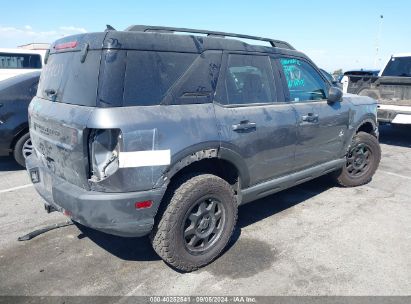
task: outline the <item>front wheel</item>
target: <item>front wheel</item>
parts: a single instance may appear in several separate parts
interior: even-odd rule
[[[346,158],[346,163],[344,167],[335,173],[336,180],[341,186],[350,187],[360,186],[369,182],[377,169],[378,168],[381,156],[381,149],[378,140],[370,134],[364,132],[360,132],[355,135]]]
[[[225,180],[210,174],[201,174],[184,180],[177,187],[152,234],[152,244],[154,249],[163,260],[172,266],[182,271],[191,271],[208,264],[220,254],[229,241],[235,227],[237,216],[237,202],[232,188]]]

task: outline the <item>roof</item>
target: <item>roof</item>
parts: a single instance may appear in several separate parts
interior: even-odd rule
[[[33,71],[35,72],[31,72],[17,75],[0,81],[0,90],[4,89],[5,88],[16,84],[21,83],[27,80],[32,79],[39,78],[41,73],[40,71]]]
[[[0,52],[3,53],[9,53],[26,54],[39,54],[43,56],[45,55],[46,50],[31,50],[20,48],[0,48]]]
[[[226,38],[218,36],[204,36],[158,32],[128,31],[113,31],[109,30],[104,40],[103,48],[112,49],[127,49],[142,50],[165,51],[196,53],[200,53],[206,50],[217,50],[240,51],[254,52],[275,53],[287,53],[307,58],[305,55],[295,50],[277,47],[265,46],[250,44],[235,38]]]
[[[111,26],[104,32],[87,33],[68,36],[59,39],[50,46],[51,54],[56,52],[55,45],[77,41],[76,48],[71,48],[70,51],[79,51],[87,45],[88,50],[109,49],[128,50],[151,51],[162,51],[188,53],[201,53],[207,50],[217,50],[245,52],[254,52],[291,55],[309,59],[306,55],[293,49],[288,43],[278,40],[244,35],[219,32],[213,32],[198,30],[175,28],[170,28],[173,30],[163,30],[165,27],[154,27],[162,30],[152,30],[152,26],[148,32],[144,26],[132,26],[129,30],[121,31],[113,30]],[[238,39],[247,39],[262,40],[278,46],[265,46],[250,44]],[[189,34],[180,34],[185,31],[197,31],[195,35]],[[63,52],[68,50],[57,51]],[[204,35],[196,35],[200,33]]]
[[[407,52],[405,53],[401,53],[393,54],[392,57],[411,57],[411,52]]]
[[[18,48],[20,48],[30,50],[47,50],[50,46],[50,44],[48,43],[28,43],[30,44],[26,44],[18,46]]]
[[[370,75],[370,76],[374,75],[377,76],[380,70],[376,69],[359,69],[357,70],[349,70],[345,72],[344,71],[344,75]]]

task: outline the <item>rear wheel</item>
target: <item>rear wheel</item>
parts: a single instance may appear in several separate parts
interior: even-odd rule
[[[22,166],[25,167],[25,159],[33,153],[33,148],[29,133],[27,133],[20,137],[16,143],[14,148],[13,155],[17,163]]]
[[[336,181],[341,185],[347,187],[352,187],[365,184],[369,182],[377,169],[381,158],[381,149],[378,140],[370,134],[364,132],[360,132],[354,136],[354,137],[347,156],[345,166],[340,170],[335,173]]]
[[[234,192],[231,187],[225,180],[210,174],[202,174],[184,180],[177,187],[152,234],[152,244],[154,249],[163,260],[172,266],[183,271],[192,271],[211,262],[220,254],[227,244],[233,232],[237,217],[237,204]]]

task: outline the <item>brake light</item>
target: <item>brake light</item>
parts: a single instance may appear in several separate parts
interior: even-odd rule
[[[56,50],[61,50],[65,49],[76,48],[78,44],[78,42],[76,41],[69,41],[71,42],[67,42],[55,45],[54,48]]]

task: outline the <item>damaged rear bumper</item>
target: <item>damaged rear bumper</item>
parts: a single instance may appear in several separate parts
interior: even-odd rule
[[[120,236],[131,237],[143,236],[149,233],[153,227],[154,223],[154,218],[165,191],[165,188],[154,189],[146,191],[119,193],[109,193],[92,191],[88,191],[75,185],[71,184],[55,175],[46,167],[42,163],[34,153],[26,159],[26,168],[32,180],[36,181],[36,174],[38,181],[33,184],[37,191],[45,200],[46,204],[70,217],[74,221],[86,226],[106,233]],[[152,201],[152,207],[143,209],[136,209],[135,202]]]

